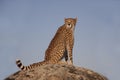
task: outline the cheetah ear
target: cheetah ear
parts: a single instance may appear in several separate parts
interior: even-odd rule
[[[76,16],[75,21],[76,23],[78,19],[78,18]]]
[[[64,22],[65,24],[67,19],[65,18],[64,18]]]

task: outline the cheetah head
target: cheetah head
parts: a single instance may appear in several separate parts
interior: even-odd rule
[[[65,26],[68,28],[73,30],[76,24],[77,20],[77,18],[65,18]]]

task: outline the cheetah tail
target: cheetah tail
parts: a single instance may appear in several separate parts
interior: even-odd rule
[[[30,70],[35,68],[36,67],[40,67],[38,66],[44,65],[49,63],[49,61],[45,61],[45,60],[40,62],[31,64],[28,66],[24,66],[21,61],[22,60],[16,60],[16,65],[22,70]]]
[[[23,65],[21,61],[22,60],[17,59],[16,61],[16,65],[22,70],[26,70],[26,66]]]

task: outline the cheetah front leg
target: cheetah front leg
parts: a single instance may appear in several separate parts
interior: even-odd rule
[[[68,64],[68,53],[67,49],[65,49],[62,59],[59,61],[58,64]],[[64,60],[66,61],[62,60],[63,59],[66,59]]]
[[[69,60],[68,64],[73,64],[73,60],[72,51],[72,46],[71,48],[68,44],[67,48],[67,52],[68,56],[67,56]]]

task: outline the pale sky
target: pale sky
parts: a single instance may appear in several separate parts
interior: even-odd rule
[[[118,0],[64,0],[58,0],[60,1],[52,0],[0,0],[0,80],[3,80],[4,78],[17,71],[20,70],[16,65],[15,62],[16,59],[21,59],[25,66],[36,62],[42,61],[44,58],[44,54],[50,42],[58,28],[60,26],[64,24],[64,18],[68,18],[69,17],[73,18],[77,17],[78,21],[76,27],[74,37],[75,35],[75,42],[73,54],[74,64],[76,66],[84,67],[93,70],[106,76],[111,80],[120,80],[120,63],[119,65],[120,57],[120,1]]]

